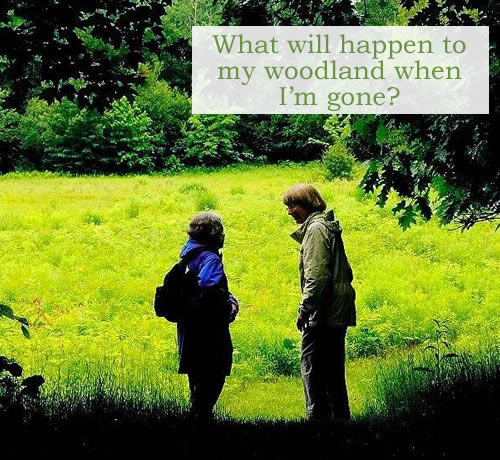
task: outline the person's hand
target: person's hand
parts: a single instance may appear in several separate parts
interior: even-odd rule
[[[232,323],[235,319],[239,311],[239,308],[237,304],[233,302],[231,302],[231,311],[229,317],[229,323]]]
[[[296,323],[297,329],[301,332],[303,332],[309,325],[309,320],[308,316],[303,315],[299,314]]]

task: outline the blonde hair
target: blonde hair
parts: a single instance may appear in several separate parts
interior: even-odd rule
[[[283,197],[283,201],[286,206],[301,205],[310,212],[317,211],[323,212],[326,208],[326,204],[325,202],[317,190],[312,186],[308,184],[298,184],[287,191]]]

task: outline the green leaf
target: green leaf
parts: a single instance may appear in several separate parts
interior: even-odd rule
[[[383,124],[385,123],[379,123],[376,133],[376,140],[378,144],[383,144],[388,137],[389,135],[389,129]]]
[[[393,214],[396,214],[401,211],[405,209],[406,205],[406,201],[404,200],[402,200],[393,208],[392,209]]]
[[[429,373],[433,373],[433,372],[430,368],[426,367],[415,367],[411,369],[413,370],[423,372]]]
[[[402,215],[403,216],[400,216],[398,220],[401,227],[403,231],[406,231],[411,225],[416,223],[416,214],[415,210],[412,205],[408,205],[405,209]]]
[[[29,326],[29,322],[28,321],[25,317],[21,317],[14,315],[14,317],[13,319],[17,321],[22,324],[23,324],[28,327]]]
[[[21,328],[22,332],[25,337],[25,338],[30,339],[30,333],[28,328],[23,324],[22,323]]]
[[[456,358],[460,357],[456,354],[454,353],[450,353],[445,355],[444,355],[442,359]]]
[[[13,310],[10,306],[4,304],[0,304],[0,317],[5,317],[14,320],[15,318]]]

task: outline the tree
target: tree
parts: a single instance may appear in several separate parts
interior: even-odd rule
[[[497,142],[493,132],[499,121],[498,107],[499,62],[496,50],[498,41],[498,28],[492,28],[490,39],[490,116],[423,115],[405,116],[356,116],[353,123],[353,135],[349,144],[354,155],[360,160],[369,160],[369,166],[361,184],[366,193],[380,189],[377,204],[384,206],[392,189],[402,198],[392,210],[398,215],[401,228],[406,229],[415,222],[418,215],[428,220],[435,212],[443,223],[457,223],[462,230],[471,228],[477,222],[498,220],[500,213],[500,163],[497,153]],[[484,1],[466,0],[451,3],[444,0],[440,2],[429,2],[429,7],[433,13],[428,13],[425,8],[416,8],[409,20],[411,25],[462,25],[471,23],[485,24]],[[498,24],[498,6],[490,11],[491,24]],[[431,196],[435,190],[435,199]]]
[[[12,91],[12,105],[20,110],[28,96],[39,96],[49,101],[66,96],[71,101],[77,100],[80,106],[96,107],[101,111],[110,106],[111,102],[133,92],[132,85],[140,82],[143,78],[138,72],[138,66],[149,53],[157,52],[162,34],[161,18],[168,3],[164,0],[91,0],[83,2],[52,0],[9,0],[3,2],[0,8],[0,59],[1,65],[0,84]]]
[[[223,12],[224,24],[229,25],[254,26],[275,25],[289,26],[294,25],[310,26],[359,25],[359,19],[351,1],[347,0],[271,0],[265,2],[255,0],[228,0],[225,4]]]
[[[215,26],[221,24],[223,3],[212,0],[173,0],[171,6],[167,7],[166,14],[162,19],[164,40],[161,47],[160,57],[163,67],[160,77],[166,81],[170,86],[178,88],[187,93],[191,93],[191,31],[193,26]]]

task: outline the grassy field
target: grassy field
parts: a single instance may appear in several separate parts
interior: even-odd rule
[[[298,273],[298,246],[288,235],[296,228],[281,202],[282,192],[299,181],[315,184],[343,224],[346,249],[354,271],[359,325],[348,333],[348,375],[353,413],[359,416],[374,397],[373,384],[378,366],[385,366],[410,347],[419,346],[434,329],[433,318],[448,318],[455,346],[470,349],[499,342],[498,310],[500,291],[499,263],[500,245],[494,225],[479,224],[466,234],[440,227],[436,222],[421,223],[403,234],[392,215],[390,201],[384,210],[374,207],[375,196],[366,197],[356,188],[359,176],[352,181],[325,182],[318,164],[255,167],[243,166],[216,171],[191,171],[178,176],[98,177],[59,177],[47,174],[0,176],[0,300],[31,321],[32,339],[27,341],[11,322],[0,321],[0,353],[15,358],[25,367],[25,374],[41,373],[46,377],[45,396],[83,391],[102,385],[154,399],[163,394],[174,394],[182,402],[188,395],[184,377],[176,375],[175,326],[155,317],[152,308],[152,295],[167,269],[175,262],[186,238],[185,229],[191,217],[200,210],[211,207],[221,214],[226,228],[225,266],[232,292],[240,299],[241,312],[232,329],[235,352],[234,371],[220,400],[220,410],[235,417],[300,418],[303,414],[303,397],[298,371],[299,336],[294,325],[299,298]]]

